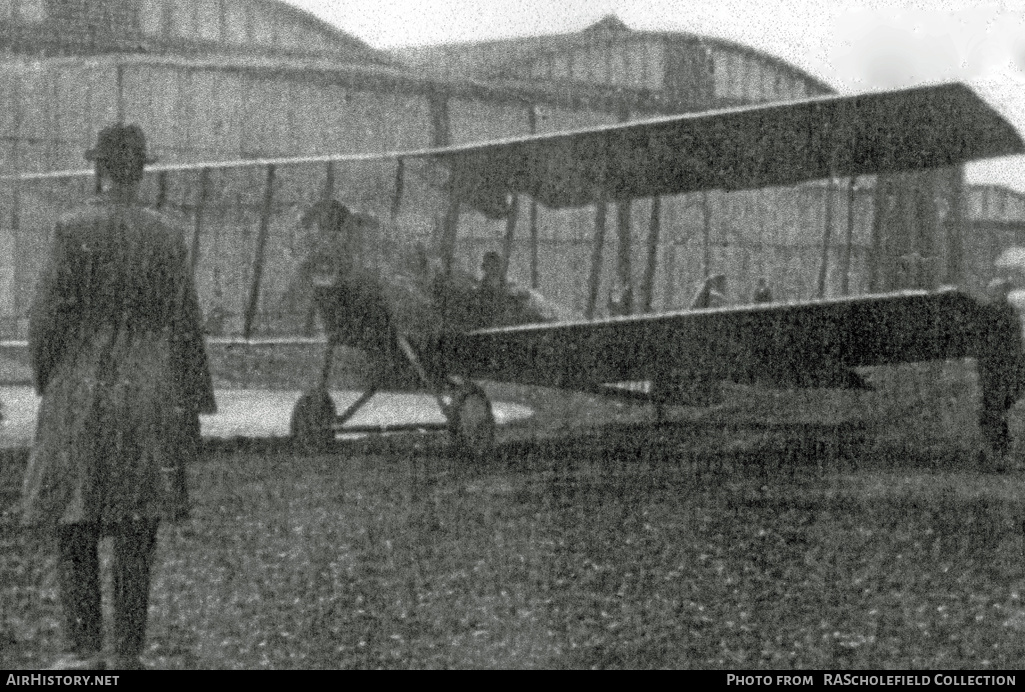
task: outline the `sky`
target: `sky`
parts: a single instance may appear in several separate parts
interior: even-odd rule
[[[377,48],[572,32],[582,29],[608,14],[615,14],[629,26],[639,30],[680,31],[731,39],[771,53],[813,74],[842,93],[847,94],[956,80],[970,83],[1025,136],[1025,0],[1007,0],[992,3],[964,0],[790,0],[784,4],[761,0],[443,0],[287,0]],[[1004,157],[968,165],[970,181],[1003,184],[1025,193],[1025,157]]]

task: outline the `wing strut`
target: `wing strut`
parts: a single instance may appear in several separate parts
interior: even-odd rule
[[[21,231],[21,196],[22,186],[16,180],[12,186],[10,230],[13,246],[13,258],[25,257],[24,241]],[[23,296],[25,284],[23,262],[14,261],[12,269],[13,286],[15,287],[13,299],[15,315],[22,316],[22,306],[30,304],[31,298],[30,293],[27,302]],[[14,156],[18,156],[18,144],[14,144]],[[52,235],[47,240],[52,243]],[[95,177],[99,182],[99,175]],[[54,231],[52,225],[50,231]],[[15,164],[19,163],[16,158]]]
[[[391,252],[387,248],[396,246],[401,235],[398,228],[404,192],[405,178],[405,163],[403,158],[397,158],[395,174],[389,217],[388,240],[392,242],[386,244],[386,252],[391,256]]]
[[[603,252],[607,222],[607,206],[605,185],[604,181],[606,177],[604,163],[596,186],[595,221],[595,226],[588,289],[588,295],[585,313],[587,319],[593,319],[599,291],[603,260]]]
[[[518,220],[519,208],[519,196],[513,193],[506,221],[506,225],[502,251],[502,262],[501,273],[503,280],[507,280],[508,276],[508,269],[512,253],[516,226]]]
[[[835,179],[831,173],[825,188],[825,207],[824,224],[822,234],[822,250],[817,281],[816,297],[821,299],[825,296],[829,259],[829,255],[835,211],[835,204],[834,195],[836,188]]]
[[[157,176],[157,184],[158,188],[154,206],[157,210],[161,210],[164,206],[166,202],[168,189],[168,171],[161,171]]]
[[[658,250],[660,241],[661,221],[661,196],[651,197],[651,210],[647,243],[647,251],[645,269],[641,280],[640,291],[641,302],[640,311],[648,314],[652,309],[654,282],[658,259]]]
[[[454,185],[449,194],[449,202],[444,221],[440,243],[440,251],[442,263],[441,280],[442,285],[440,310],[441,314],[441,329],[443,333],[448,330],[450,284],[451,284],[461,204],[459,189]]]
[[[633,310],[632,239],[631,225],[632,219],[632,203],[628,200],[616,203],[617,219],[617,237],[618,241],[617,256],[617,289],[620,293],[615,298],[618,314],[631,314]]]
[[[200,245],[205,208],[209,192],[209,184],[210,168],[203,168],[200,174],[200,188],[195,213],[192,241],[190,251],[190,262],[192,272],[194,276],[198,264],[200,252]]]
[[[328,161],[325,166],[325,176],[324,185],[322,191],[321,201],[325,203],[330,203],[334,197],[335,181],[335,167],[333,161]]]
[[[440,252],[442,261],[443,275],[446,282],[451,278],[458,228],[461,205],[460,192],[458,187],[454,186],[449,195],[449,202],[444,221],[440,246]]]
[[[403,158],[398,158],[396,165],[395,178],[391,203],[390,214],[390,219],[393,226],[397,226],[399,214],[400,214],[404,191],[405,169],[405,163]]]
[[[708,190],[701,191],[701,201],[703,222],[702,229],[702,265],[703,279],[707,279],[711,274],[711,208]]]
[[[847,189],[847,210],[846,231],[841,262],[841,294],[847,296],[850,292],[850,278],[851,258],[855,220],[854,212],[856,201],[857,176],[851,176]]]
[[[275,167],[272,163],[267,168],[264,197],[253,267],[253,277],[244,319],[243,332],[243,337],[248,340],[251,336],[258,306],[265,256],[266,243],[269,232],[273,200],[275,173]]]
[[[530,204],[530,274],[531,288],[537,290],[540,286],[539,278],[538,259],[539,224],[538,215],[538,206],[536,200],[531,199]]]
[[[676,239],[671,235],[666,247],[664,274],[665,287],[662,308],[665,311],[671,309],[675,304],[677,287],[676,282],[676,258],[677,246]]]

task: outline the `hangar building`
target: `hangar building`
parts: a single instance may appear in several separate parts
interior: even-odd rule
[[[612,16],[572,34],[380,52],[285,3],[272,0],[0,0],[0,118],[4,119],[0,157],[8,174],[78,169],[99,128],[117,119],[141,124],[162,164],[407,150],[585,127],[669,114],[830,94],[827,85],[777,58],[730,41],[681,33],[634,31]],[[685,307],[697,282],[711,273],[726,273],[734,300],[747,300],[758,276],[765,276],[781,300],[864,292],[901,286],[900,258],[913,252],[933,260],[937,281],[966,282],[961,232],[963,172],[959,168],[741,192],[714,191],[662,200],[656,262],[647,267],[651,202],[645,200],[613,213],[600,281],[602,297],[623,283],[647,294],[632,309]],[[255,270],[253,239],[263,205],[270,210],[268,257],[257,321],[270,332],[298,260],[297,220],[329,181],[338,200],[387,220],[396,171],[383,165],[329,172],[320,167],[276,180],[273,195],[263,194],[264,177],[252,172],[224,181],[184,175],[154,183],[153,199],[203,233],[197,273],[202,301],[231,315],[229,330],[237,330]],[[584,305],[592,246],[593,210],[552,211],[521,199],[520,226],[510,259],[511,276],[576,309],[603,314],[606,305]],[[41,183],[8,185],[0,196],[0,242],[6,262],[0,283],[0,310],[8,337],[23,333],[28,301],[57,209],[80,200],[89,186]],[[431,201],[431,170],[410,181],[395,233],[430,241],[444,214]],[[470,217],[464,221],[457,252],[473,268],[485,250],[499,248],[504,224]]]

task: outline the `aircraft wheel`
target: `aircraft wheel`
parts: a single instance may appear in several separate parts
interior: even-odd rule
[[[290,424],[290,432],[293,442],[306,451],[317,452],[327,450],[335,440],[335,434],[333,426],[337,416],[337,409],[327,390],[319,387],[301,396],[294,407]]]
[[[496,424],[490,400],[478,386],[463,388],[456,393],[449,408],[449,423],[459,450],[476,460],[483,460],[490,455],[494,447],[496,431]]]

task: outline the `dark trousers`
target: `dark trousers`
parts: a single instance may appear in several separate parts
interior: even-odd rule
[[[1005,456],[1010,450],[1011,442],[1008,423],[1008,413],[1015,400],[1010,395],[1006,379],[1008,367],[996,367],[980,358],[979,365],[980,404],[979,419],[980,430],[986,450],[997,456]]]
[[[70,651],[87,656],[99,653],[103,647],[102,616],[98,548],[101,532],[98,524],[72,524],[60,527],[57,534],[59,583],[65,623],[65,633]],[[112,573],[114,653],[121,656],[139,657],[144,646],[152,560],[156,544],[157,520],[142,520],[118,525],[112,533],[113,546]]]
[[[1010,450],[1010,436],[1006,413],[999,411],[988,411],[984,409],[980,416],[979,424],[984,444],[987,450],[996,456],[1005,456]]]

